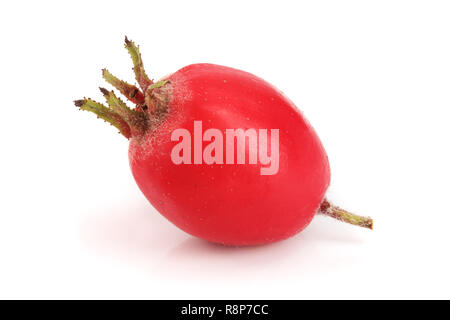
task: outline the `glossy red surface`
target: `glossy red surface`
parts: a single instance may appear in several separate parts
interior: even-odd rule
[[[306,227],[314,216],[324,196],[330,181],[330,173],[327,155],[316,133],[294,104],[278,90],[265,81],[249,73],[226,67],[208,64],[194,64],[186,67],[169,76],[173,90],[167,117],[155,130],[140,141],[133,138],[130,143],[129,156],[131,169],[138,185],[151,204],[163,215],[181,229],[195,236],[209,241],[231,245],[257,245],[281,240],[296,234]],[[248,164],[249,153],[257,151],[246,148],[246,164],[174,164],[171,159],[171,152],[177,141],[171,141],[171,134],[175,129],[184,128],[193,133],[194,121],[202,121],[203,131],[214,127],[225,133],[225,129],[279,129],[279,171],[272,175],[261,175],[262,163]],[[203,141],[203,148],[209,143]]]

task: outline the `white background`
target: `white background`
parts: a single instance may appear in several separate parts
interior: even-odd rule
[[[450,298],[449,216],[450,22],[449,1],[178,1],[158,1],[17,1],[0,3],[0,100],[1,132],[0,180],[0,298],[290,298]],[[264,247],[227,248],[198,241],[174,227],[152,208],[136,186],[128,167],[127,142],[112,128],[86,112],[78,112],[72,101],[87,95],[101,101],[97,87],[104,84],[99,69],[106,67],[123,79],[134,80],[129,58],[123,46],[124,34],[140,44],[148,73],[155,79],[191,63],[208,62],[235,67],[259,75],[285,92],[309,118],[327,149],[332,169],[332,183],[327,195],[337,204],[375,219],[375,231],[364,230],[318,216],[305,231],[289,240]]]

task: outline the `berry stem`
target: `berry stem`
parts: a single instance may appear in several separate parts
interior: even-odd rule
[[[373,222],[372,218],[360,216],[349,212],[338,207],[329,202],[325,197],[319,208],[319,213],[329,216],[338,220],[344,222],[361,227],[368,228],[372,230],[373,228]]]

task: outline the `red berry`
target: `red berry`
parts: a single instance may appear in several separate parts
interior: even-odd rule
[[[144,70],[139,50],[132,42],[126,39],[126,46],[133,60],[136,79],[141,89],[117,79],[107,71],[103,70],[104,78],[136,105],[134,109],[129,108],[111,92],[101,89],[108,102],[109,108],[88,99],[75,101],[79,108],[91,111],[118,128],[123,135],[130,139],[129,160],[134,177],[142,192],[156,209],[179,228],[193,235],[206,240],[231,245],[247,245],[262,244],[285,239],[299,232],[307,226],[317,212],[360,226],[372,228],[372,219],[352,214],[330,204],[324,197],[330,181],[330,173],[327,155],[315,131],[291,101],[278,90],[263,80],[251,74],[231,68],[209,64],[196,64],[188,66],[155,83],[148,78]]]

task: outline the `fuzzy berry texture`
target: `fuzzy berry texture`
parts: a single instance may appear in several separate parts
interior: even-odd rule
[[[264,244],[285,239],[296,234],[305,228],[317,213],[325,214],[339,220],[363,227],[372,228],[372,219],[355,215],[333,205],[324,196],[330,182],[330,170],[327,155],[314,129],[290,100],[269,83],[249,73],[231,68],[212,64],[196,64],[185,67],[159,81],[153,82],[145,73],[139,49],[132,41],[125,39],[125,46],[131,55],[138,87],[118,79],[106,70],[102,70],[105,79],[135,105],[131,108],[111,91],[100,88],[109,106],[104,105],[89,99],[78,100],[74,103],[80,108],[94,113],[117,128],[130,141],[129,160],[133,175],[140,189],[153,206],[172,223],[193,236],[213,242],[238,246]],[[251,137],[247,137],[242,146],[243,154],[239,155],[239,143],[230,157],[228,130],[238,128],[245,132],[261,133],[260,129],[266,130],[273,135],[267,139],[268,154],[272,153],[270,168],[267,161],[258,160],[258,148],[250,143]],[[183,150],[179,152],[173,148],[181,141],[181,135],[173,135],[180,129],[188,130],[190,134]],[[204,158],[208,145],[214,145],[213,161]],[[207,137],[207,132],[214,132],[214,137]],[[180,161],[174,161],[174,152]]]

